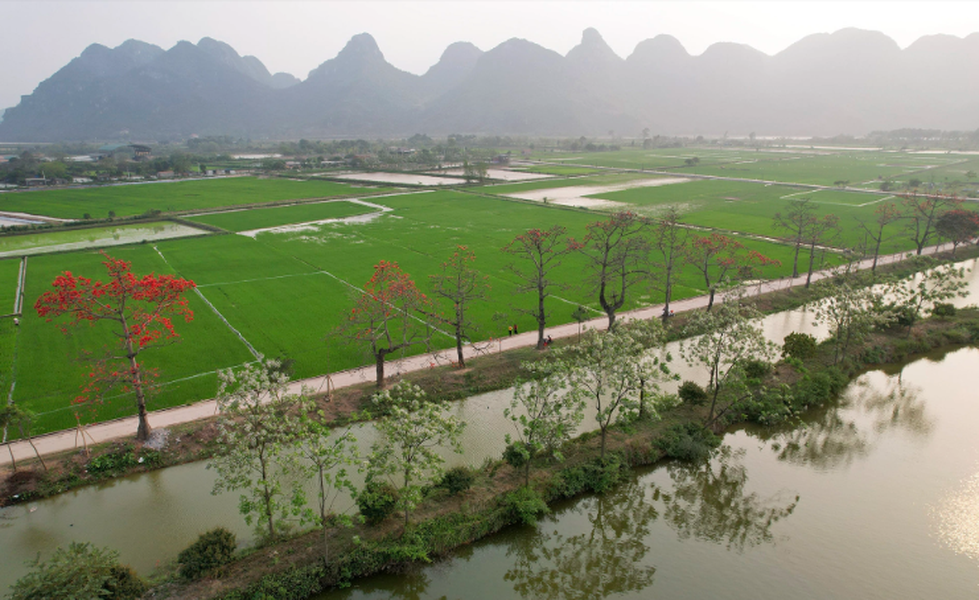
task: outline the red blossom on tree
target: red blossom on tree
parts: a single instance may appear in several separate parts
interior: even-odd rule
[[[428,342],[429,326],[419,316],[431,316],[431,303],[425,294],[421,293],[409,275],[401,270],[396,262],[380,261],[375,267],[375,273],[365,285],[363,293],[359,296],[344,325],[340,327],[339,333],[354,342],[366,344],[375,361],[377,386],[382,388],[384,379],[384,363],[388,355],[411,346]]]
[[[67,271],[55,278],[52,291],[45,292],[34,305],[38,315],[52,321],[67,314],[67,320],[61,324],[62,331],[68,333],[71,327],[87,322],[91,325],[104,321],[115,323],[113,332],[117,337],[121,354],[109,353],[90,373],[80,395],[72,403],[76,405],[98,403],[109,389],[121,388],[135,393],[139,420],[137,440],[148,440],[150,429],[146,416],[147,377],[152,375],[136,359],[140,352],[162,341],[179,337],[174,328],[172,317],[182,317],[188,322],[194,317],[183,294],[196,286],[194,282],[173,276],[152,274],[141,276],[131,273],[131,262],[113,258],[103,252],[108,282],[96,281]]]

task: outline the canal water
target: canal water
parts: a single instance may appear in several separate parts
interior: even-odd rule
[[[871,372],[850,385],[838,408],[807,416],[803,427],[782,432],[742,430],[726,435],[724,451],[707,466],[664,465],[646,472],[609,496],[582,499],[562,505],[537,529],[517,528],[467,548],[450,559],[406,577],[369,579],[328,598],[410,597],[423,582],[428,590],[416,597],[590,597],[619,591],[641,597],[739,597],[742,586],[755,597],[852,598],[925,598],[915,592],[897,594],[887,581],[908,582],[908,590],[931,589],[935,598],[979,597],[979,525],[967,519],[979,513],[979,439],[970,430],[979,415],[974,373],[979,372],[979,350],[960,350],[941,360],[920,360],[895,373]],[[28,569],[24,562],[76,539],[119,549],[123,560],[145,575],[172,559],[200,533],[219,524],[230,529],[247,545],[254,536],[237,512],[237,494],[210,495],[215,475],[199,462],[112,481],[0,512],[0,589],[5,589]],[[512,425],[501,416],[512,394],[503,389],[453,404],[449,410],[467,423],[463,456],[449,455],[449,465],[475,465],[500,456]],[[812,324],[812,313],[801,309],[767,317],[762,324],[770,339],[779,342],[791,330],[825,335]],[[368,449],[374,437],[370,424],[355,427],[360,448]],[[705,380],[704,375],[673,360],[683,379]],[[350,508],[350,498],[340,498],[335,509]],[[969,287],[977,292],[977,270],[973,270]],[[580,432],[595,428],[593,419],[587,418]]]
[[[608,495],[585,497],[562,504],[536,528],[516,527],[462,549],[450,558],[403,575],[367,578],[346,589],[318,595],[316,600],[352,600],[390,598],[587,598],[862,599],[969,599],[979,597],[979,438],[975,434],[979,408],[974,375],[979,369],[979,349],[962,349],[941,357],[919,360],[891,372],[869,372],[850,385],[836,407],[807,415],[801,428],[782,431],[744,429],[728,434],[718,455],[704,465],[665,464],[640,473]]]

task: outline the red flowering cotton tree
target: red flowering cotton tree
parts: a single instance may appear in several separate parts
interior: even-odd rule
[[[118,352],[109,351],[107,358],[89,373],[89,381],[74,402],[79,405],[99,399],[110,389],[118,386],[135,393],[139,422],[136,440],[147,441],[150,432],[146,409],[147,374],[143,365],[137,361],[138,355],[147,348],[178,337],[171,317],[182,317],[188,322],[194,317],[183,294],[196,286],[194,282],[169,275],[138,275],[131,273],[131,262],[113,258],[103,253],[108,274],[108,282],[94,281],[67,271],[55,278],[52,291],[45,292],[34,305],[38,315],[51,321],[66,314],[69,318],[61,325],[63,332],[68,333],[70,327],[84,323],[109,322],[118,340]]]
[[[364,344],[375,361],[377,388],[384,387],[384,364],[388,355],[415,345],[428,343],[431,329],[423,317],[431,316],[431,301],[420,291],[408,274],[402,271],[396,262],[380,261],[375,267],[375,273],[365,285],[363,293],[359,296],[344,325],[340,327],[340,333],[356,344]]]

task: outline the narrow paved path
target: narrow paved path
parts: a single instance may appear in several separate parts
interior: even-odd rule
[[[370,364],[354,369],[292,382],[289,392],[298,393],[304,385],[315,393],[326,391],[330,382],[335,390],[374,380],[374,365]],[[188,405],[155,411],[148,414],[151,428],[158,429],[211,417],[218,413],[217,402],[213,399]],[[455,348],[389,361],[385,371],[392,376],[427,369],[450,362],[454,359]],[[538,333],[534,330],[516,335],[464,346],[464,356],[470,358],[497,352],[536,345]],[[100,423],[87,427],[85,431],[90,443],[98,443],[116,439],[134,437],[137,427],[137,418],[133,416]],[[34,443],[41,454],[46,455],[82,447],[82,441],[75,428],[36,437]],[[795,278],[784,278],[764,282],[750,287],[749,294],[754,295],[805,285],[805,274]],[[0,466],[10,464],[10,450],[19,461],[35,456],[27,441],[15,441],[0,452]],[[709,299],[706,295],[671,302],[671,309],[678,313],[706,307]],[[624,320],[659,318],[662,312],[662,305],[655,305],[619,314]],[[548,328],[546,333],[554,338],[564,338],[577,336],[579,329],[577,322]],[[910,253],[900,253],[880,257],[877,264],[882,265],[902,261]],[[604,329],[608,323],[605,316],[582,323],[585,329]],[[813,273],[813,282],[831,276],[831,268]],[[948,249],[946,244],[926,248],[923,253],[929,255]],[[859,269],[870,269],[873,259],[866,259],[857,264]],[[715,303],[724,302],[723,295],[718,294]]]

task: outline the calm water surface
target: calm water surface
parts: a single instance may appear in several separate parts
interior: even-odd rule
[[[466,548],[452,557],[404,576],[370,577],[347,590],[321,594],[317,600],[393,598],[585,598],[876,599],[966,599],[979,597],[979,438],[974,434],[979,415],[974,373],[979,369],[979,350],[964,348],[937,361],[919,360],[894,373],[871,372],[849,386],[838,408],[809,415],[802,429],[780,432],[744,429],[728,435],[718,457],[700,466],[669,464],[643,472],[607,496],[584,498],[561,505],[537,529],[522,526]]]

